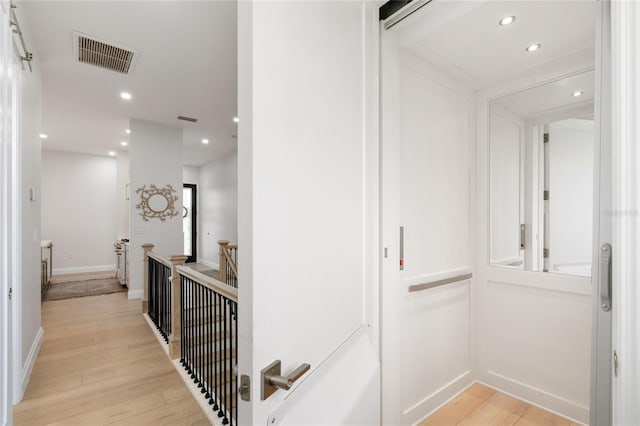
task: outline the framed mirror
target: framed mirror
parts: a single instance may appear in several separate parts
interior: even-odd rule
[[[492,100],[489,106],[490,186],[490,266],[587,276],[591,275],[592,220],[593,203],[594,95],[594,71],[586,71]]]

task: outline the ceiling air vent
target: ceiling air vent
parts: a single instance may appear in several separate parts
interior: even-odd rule
[[[94,37],[82,33],[74,32],[74,54],[77,61],[124,74],[128,74],[132,69],[138,54],[131,49],[104,42]]]
[[[181,120],[195,123],[196,121],[197,123],[198,119],[190,117],[184,116],[182,116],[182,115],[177,117],[178,120]]]

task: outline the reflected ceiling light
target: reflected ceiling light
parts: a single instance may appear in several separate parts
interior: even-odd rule
[[[130,93],[126,92],[121,92],[120,95],[121,98],[125,100],[130,100],[132,99],[132,95]]]
[[[239,118],[238,117],[234,117],[233,120],[236,124],[237,123],[239,122]]]
[[[514,16],[506,16],[499,20],[499,22],[498,22],[500,26],[508,26],[514,23],[516,19],[516,17]]]
[[[209,142],[209,140],[207,139],[202,139],[202,143],[204,144],[208,144]]]
[[[109,153],[107,153],[111,156],[115,156],[116,155],[115,151],[109,151]]]
[[[572,94],[573,97],[578,97],[582,95],[584,93],[581,91],[574,91]]]
[[[47,139],[48,135],[43,133],[42,133],[38,136],[42,139]]]
[[[534,44],[529,45],[526,49],[527,52],[534,52],[540,49],[542,44],[536,43]]]
[[[130,129],[126,129],[125,131],[128,135],[129,133],[130,135],[131,131]]]
[[[120,144],[122,146],[126,146],[129,144],[125,141],[121,141]]]

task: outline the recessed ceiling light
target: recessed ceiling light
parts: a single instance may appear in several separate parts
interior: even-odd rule
[[[48,135],[43,133],[42,133],[38,136],[42,139],[47,139]]]
[[[121,141],[120,144],[122,146],[126,146],[129,144],[125,141]]]
[[[109,154],[110,156],[114,156],[117,154],[113,151],[109,151],[108,155]]]
[[[499,20],[499,25],[502,26],[508,26],[514,23],[516,19],[516,17],[514,16],[506,16]]]
[[[120,95],[121,98],[125,100],[130,100],[132,99],[132,95],[130,93],[126,92],[121,92]]]
[[[130,135],[131,131],[130,129],[126,129],[125,131],[128,135],[129,133]]]
[[[582,95],[584,93],[581,91],[574,91],[572,94],[573,97],[578,97]]]
[[[236,124],[237,123],[239,122],[239,118],[238,117],[234,117],[233,120]]]
[[[534,52],[540,49],[542,44],[536,43],[534,44],[529,45],[526,49],[527,52]]]
[[[207,139],[202,139],[202,143],[204,144],[208,144],[209,142],[209,140]]]

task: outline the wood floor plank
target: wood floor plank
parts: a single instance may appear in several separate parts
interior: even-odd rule
[[[123,292],[108,295],[44,302],[42,306],[42,322],[46,335],[22,403],[14,407],[14,422],[15,426],[76,425],[153,425],[209,425],[208,420],[167,357],[140,313],[140,301],[129,301]]]
[[[467,417],[474,411],[488,400],[495,392],[494,390],[485,386],[476,383],[470,387],[432,415],[418,425],[421,426],[455,426]]]
[[[539,425],[552,426],[571,426],[572,422],[571,421],[534,406],[532,406],[522,415],[515,424],[517,426],[535,426]]]
[[[496,426],[511,426],[519,419],[530,406],[529,404],[498,392],[496,392],[483,404],[460,423],[461,426],[485,426],[489,425]]]

